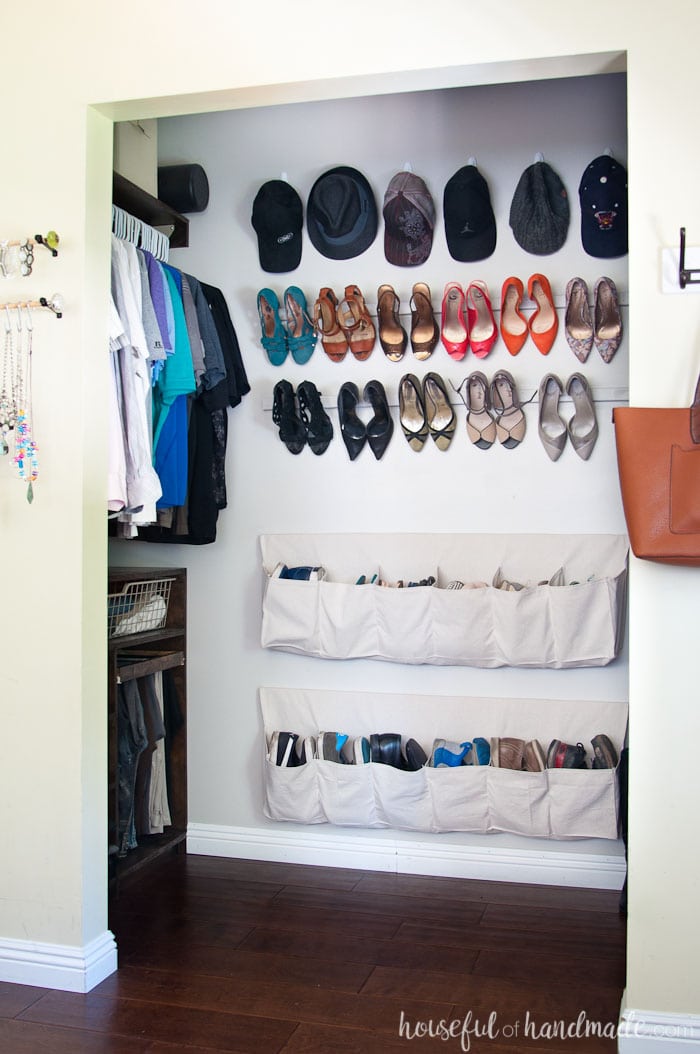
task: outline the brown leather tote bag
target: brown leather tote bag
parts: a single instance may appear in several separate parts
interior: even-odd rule
[[[615,407],[613,411],[618,468],[624,512],[632,551],[639,558],[656,562],[689,566],[700,566],[700,380],[699,376],[692,405],[688,408],[659,408]]]

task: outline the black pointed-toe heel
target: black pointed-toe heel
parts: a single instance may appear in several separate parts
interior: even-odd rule
[[[359,392],[356,384],[352,382],[345,382],[341,387],[338,394],[337,403],[341,434],[351,461],[357,459],[367,439],[365,424],[359,419],[356,412],[359,401]]]
[[[306,444],[306,430],[304,424],[296,412],[295,395],[291,383],[287,380],[281,380],[274,386],[272,416],[273,422],[278,425],[280,438],[290,452],[298,455]]]
[[[456,417],[449,398],[443,379],[436,373],[430,371],[423,379],[424,404],[426,409],[426,415],[429,431],[438,449],[444,451],[449,447],[456,428]]]
[[[400,421],[405,437],[411,448],[417,452],[422,450],[429,433],[422,388],[418,378],[412,374],[406,374],[401,379],[399,386],[399,411]]]
[[[384,387],[378,380],[370,380],[365,386],[363,396],[364,400],[370,403],[374,412],[373,416],[366,426],[367,441],[376,459],[381,459],[387,447],[392,436],[394,427]]]
[[[297,386],[297,396],[301,417],[304,423],[307,443],[312,452],[317,455],[323,454],[327,449],[333,437],[333,427],[331,421],[322,404],[320,394],[313,382],[306,380]]]

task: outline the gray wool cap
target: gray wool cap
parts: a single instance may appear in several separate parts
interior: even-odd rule
[[[537,255],[547,255],[557,252],[563,245],[567,236],[570,218],[570,211],[568,194],[560,178],[547,162],[537,161],[525,170],[520,178],[511,203],[509,222],[516,240],[526,252]]]

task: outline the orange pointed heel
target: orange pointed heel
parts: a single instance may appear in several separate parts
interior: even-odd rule
[[[328,287],[323,287],[320,291],[314,307],[314,325],[321,338],[322,345],[325,352],[332,361],[339,362],[345,358],[348,350],[348,344],[347,339],[338,321],[337,313],[338,301],[334,291]]]
[[[526,342],[528,335],[528,322],[521,310],[521,306],[524,295],[524,287],[522,282],[519,278],[512,276],[505,280],[502,287],[501,298],[500,330],[502,339],[510,354],[514,356],[518,354]]]
[[[530,276],[528,283],[528,292],[530,299],[536,303],[537,307],[530,319],[529,326],[530,335],[538,350],[544,355],[548,354],[554,343],[558,329],[558,318],[549,281],[544,275],[537,273]]]
[[[478,358],[485,358],[491,351],[497,339],[498,331],[494,317],[487,285],[484,281],[474,280],[468,287],[466,291],[466,304],[469,341],[469,345],[474,355]]]
[[[442,303],[441,322],[441,340],[449,355],[457,361],[463,359],[467,351],[468,345],[468,334],[464,311],[465,307],[464,293],[460,285],[455,282],[450,282],[445,285]]]

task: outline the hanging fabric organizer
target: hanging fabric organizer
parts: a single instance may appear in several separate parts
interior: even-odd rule
[[[264,587],[261,646],[330,659],[369,658],[412,664],[458,665],[491,668],[503,666],[553,668],[605,666],[615,659],[621,649],[625,611],[628,546],[626,537],[614,535],[368,535],[266,535],[261,538],[262,561],[267,577]],[[274,576],[277,565],[324,567],[324,579],[299,582]],[[355,585],[359,575],[389,582],[435,578],[435,585],[390,589],[376,584]],[[464,589],[446,589],[455,579],[464,583]],[[512,582],[515,588],[498,588],[493,582]]]
[[[309,824],[330,823],[343,826],[387,828],[434,833],[446,832],[507,833],[563,840],[581,838],[618,838],[619,803],[617,769],[546,769],[538,773],[491,767],[423,768],[410,773],[382,764],[344,765],[316,758],[296,767],[277,766],[264,756],[264,811],[268,819]],[[625,739],[628,704],[617,702],[418,696],[263,687],[260,696],[266,744],[274,730],[289,729],[304,737],[325,728],[340,729],[352,737],[401,727],[403,739],[414,738],[428,751],[436,735],[459,742],[472,736],[513,736],[528,740],[537,737],[546,749],[551,739],[566,735],[571,742],[582,741],[590,749],[591,738],[605,731],[619,754]]]

